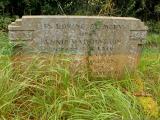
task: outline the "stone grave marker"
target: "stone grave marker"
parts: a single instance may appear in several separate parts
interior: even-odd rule
[[[90,75],[94,77],[102,77],[114,75],[119,75],[123,74],[126,69],[132,71],[137,67],[141,52],[142,46],[144,43],[148,28],[139,19],[128,17],[117,17],[83,16],[23,16],[22,19],[18,19],[14,22],[8,26],[9,32],[9,37],[12,42],[22,47],[22,54],[32,54],[37,53],[55,55],[62,54],[69,55],[66,57],[71,57],[74,61],[71,67],[76,67],[72,69],[75,69],[83,65],[87,66],[88,71],[90,71]]]

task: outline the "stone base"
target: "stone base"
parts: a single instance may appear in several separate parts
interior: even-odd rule
[[[128,65],[130,61],[127,61],[127,55],[121,55],[101,56],[92,56],[86,57],[88,56],[72,55],[55,55],[39,54],[37,55],[16,55],[12,56],[13,67],[15,70],[16,71],[23,72],[27,70],[31,70],[29,71],[36,70],[40,70],[45,72],[49,69],[58,69],[58,68],[67,70],[72,76],[80,74],[86,75],[92,78],[113,78],[117,79],[123,77],[126,71],[128,71],[130,72],[134,70],[138,64],[138,62],[132,63],[134,62],[130,62],[133,64]]]

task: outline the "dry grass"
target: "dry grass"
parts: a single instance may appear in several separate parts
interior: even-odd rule
[[[118,119],[127,120],[156,120],[160,117],[158,111],[160,104],[160,71],[160,54],[159,49],[145,48],[142,56],[141,63],[135,75],[127,73],[124,79],[120,80],[108,79],[88,79],[87,73],[81,72],[74,74],[68,70],[68,65],[71,61],[68,59],[61,59],[61,62],[56,63],[56,62],[51,60],[48,63],[48,59],[40,59],[36,56],[34,56],[31,62],[21,61],[24,67],[25,66],[23,70],[18,67],[22,66],[15,66],[16,70],[13,68],[13,64],[11,61],[11,46],[7,41],[7,37],[1,34],[0,43],[2,45],[1,49],[0,66],[0,119],[5,120],[74,120],[120,120]],[[75,67],[75,71],[77,71]]]

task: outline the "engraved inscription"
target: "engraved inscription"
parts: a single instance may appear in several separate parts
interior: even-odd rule
[[[38,24],[39,28],[43,29],[34,34],[36,34],[40,35],[40,36],[33,40],[37,43],[35,44],[40,44],[39,47],[43,47],[43,49],[39,49],[54,53],[61,52],[63,51],[67,53],[73,53],[78,54],[76,53],[87,54],[89,51],[91,55],[102,54],[111,54],[113,53],[116,46],[117,45],[115,44],[120,45],[121,39],[117,38],[114,37],[116,33],[114,32],[118,31],[122,31],[120,30],[128,28],[124,25],[114,24],[105,24],[101,23],[95,24],[97,23],[87,24],[81,24],[75,23],[77,24],[65,23],[45,24]],[[41,38],[41,40],[37,39]]]
[[[89,24],[78,24],[66,23],[68,24],[64,23],[60,23],[50,24],[51,23],[40,24],[40,23],[36,26],[38,26],[38,29],[84,29],[89,30],[100,29],[104,29],[106,30],[111,29],[109,30],[118,29],[116,30],[121,29],[129,28],[126,26],[128,25],[122,25],[116,24],[110,25],[112,24],[106,24],[100,23],[102,24],[96,24],[96,23],[88,25]]]

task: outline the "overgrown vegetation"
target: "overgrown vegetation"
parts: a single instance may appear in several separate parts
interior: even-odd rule
[[[5,32],[7,32],[8,28],[8,26],[11,22],[15,20],[16,17],[0,16],[0,31]],[[0,32],[0,34],[1,34],[1,33]]]
[[[0,118],[4,120],[14,119],[19,120],[33,119],[36,120],[40,119],[45,120],[77,120],[81,119],[86,120],[111,120],[115,119],[130,120],[158,120],[160,116],[158,109],[160,105],[160,71],[160,46],[150,48],[150,43],[156,43],[159,39],[160,36],[157,34],[149,34],[147,39],[149,44],[145,46],[142,56],[141,63],[135,75],[131,75],[128,73],[124,79],[119,81],[113,79],[107,80],[99,80],[97,81],[88,79],[86,74],[81,74],[71,75],[67,69],[61,66],[61,64],[65,64],[71,61],[62,59],[61,63],[57,64],[55,68],[55,62],[49,62],[46,59],[42,60],[37,56],[33,57],[33,59],[29,64],[25,61],[24,63],[22,60],[22,64],[28,66],[21,71],[16,71],[20,69],[18,68],[13,70],[13,64],[11,61],[11,55],[12,45],[10,44],[6,33],[1,33],[0,36],[0,52],[0,113]],[[153,36],[157,36],[154,42]],[[49,57],[50,61],[52,61],[53,57]],[[19,63],[17,62],[15,65]]]
[[[160,22],[159,24],[160,16],[160,2],[157,0],[1,0],[0,3],[0,75],[0,119],[5,120],[74,120],[160,120],[160,114],[159,110],[160,106]],[[21,66],[19,66],[18,60],[13,64],[12,50],[13,46],[9,41],[7,33],[7,28],[8,24],[15,20],[16,17],[20,17],[23,15],[32,15],[36,15],[40,14],[45,15],[94,15],[117,16],[128,16],[137,17],[146,22],[149,27],[149,32],[146,43],[144,47],[140,64],[134,75],[129,73],[126,74],[125,78],[121,80],[109,79],[98,80],[88,79],[88,75],[83,73],[75,74],[71,74],[66,66],[65,68],[62,64],[69,64],[72,60],[61,59],[61,62],[57,63],[53,62],[53,57],[46,57],[50,59],[40,59],[44,56],[33,56],[32,60],[28,59],[30,61],[21,61]],[[22,60],[24,56],[19,56]]]
[[[58,15],[56,14],[65,15],[96,15],[117,16],[132,16],[140,18],[143,20],[154,20],[158,21],[160,18],[160,1],[156,0],[1,0],[0,5],[0,14],[3,15],[20,15],[18,16],[27,15],[37,15],[41,14],[50,15]]]

